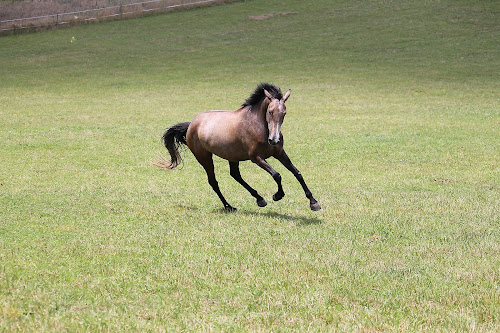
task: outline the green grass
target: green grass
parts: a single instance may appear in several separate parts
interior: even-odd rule
[[[0,38],[0,331],[398,331],[500,331],[499,130],[500,52],[499,2],[491,1],[282,1],[257,0],[139,19],[78,27],[43,33]],[[165,172],[149,164],[162,149],[159,139],[166,127],[209,109],[236,109],[261,81],[270,81],[292,92],[284,125],[285,147],[324,210],[312,213],[296,179],[274,160],[269,161],[282,174],[286,197],[276,204],[270,200],[277,186],[265,172],[248,162],[242,165],[242,176],[270,202],[266,208],[257,208],[253,198],[230,177],[226,161],[216,160],[216,171],[221,188],[229,202],[240,210],[235,214],[223,214],[220,202],[206,182],[206,174],[187,150],[183,170]],[[265,20],[251,20],[248,16],[291,11]]]

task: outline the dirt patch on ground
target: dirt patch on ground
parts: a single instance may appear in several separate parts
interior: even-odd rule
[[[274,13],[269,13],[256,16],[249,16],[250,19],[255,20],[264,20],[269,19],[276,16],[284,16],[288,15],[297,14],[296,12],[276,12]]]

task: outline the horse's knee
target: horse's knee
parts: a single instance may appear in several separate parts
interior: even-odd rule
[[[277,172],[275,172],[272,176],[274,180],[278,183],[280,183],[282,179],[281,175]]]

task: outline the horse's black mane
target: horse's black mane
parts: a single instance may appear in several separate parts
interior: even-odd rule
[[[246,100],[242,105],[242,107],[250,106],[254,106],[260,103],[266,96],[264,92],[264,90],[268,91],[273,97],[279,99],[279,100],[283,98],[282,92],[281,92],[280,88],[270,83],[262,83],[257,86],[257,87],[251,96],[248,98]]]

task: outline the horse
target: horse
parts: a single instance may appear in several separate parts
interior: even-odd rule
[[[283,148],[283,136],[280,130],[287,111],[285,103],[290,96],[290,89],[283,95],[279,87],[269,83],[260,83],[251,96],[236,111],[225,111],[213,110],[199,114],[190,122],[179,123],[168,128],[162,136],[162,140],[170,155],[170,160],[163,158],[153,164],[164,169],[172,169],[179,165],[182,161],[179,149],[181,145],[186,145],[204,169],[208,177],[208,183],[218,196],[227,212],[233,212],[237,210],[228,203],[220,190],[214,171],[213,154],[229,161],[230,175],[254,197],[259,207],[265,207],[268,203],[259,193],[244,181],[240,173],[239,162],[249,160],[269,173],[277,184],[278,190],[272,197],[275,202],[281,200],[285,195],[281,182],[282,176],[269,165],[266,159],[272,157],[280,161],[295,177],[301,185],[309,202],[311,210],[316,211],[321,210],[321,205],[315,199],[307,186],[301,173],[293,164]]]

